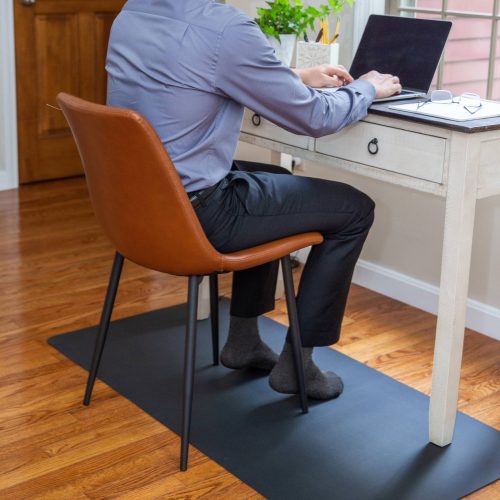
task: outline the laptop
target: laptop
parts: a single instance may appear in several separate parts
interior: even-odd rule
[[[372,70],[382,73],[389,73],[399,77],[402,87],[401,94],[382,99],[376,99],[375,102],[398,100],[425,96],[428,92],[445,46],[452,25],[450,21],[419,19],[393,16],[371,15],[368,21],[350,69],[350,74],[356,79]]]

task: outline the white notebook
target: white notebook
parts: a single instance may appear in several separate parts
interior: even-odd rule
[[[482,107],[472,114],[465,109],[461,104],[457,103],[446,104],[429,102],[418,108],[418,103],[414,103],[398,105],[390,105],[388,108],[402,111],[456,121],[465,121],[482,119],[500,116],[500,102],[484,100],[481,99]]]

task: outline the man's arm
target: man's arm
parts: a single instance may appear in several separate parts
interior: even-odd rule
[[[256,24],[247,18],[241,17],[227,27],[221,37],[214,84],[216,89],[282,127],[295,133],[317,137],[333,133],[365,116],[368,108],[376,94],[376,88],[369,79],[359,80],[340,88],[337,92],[329,94],[318,92],[304,84],[298,75],[281,63]]]
[[[304,84],[310,87],[316,88],[333,87],[338,87],[349,84],[353,82],[353,78],[343,66],[339,65],[335,66],[327,64],[311,67],[313,68],[292,69],[301,79]]]

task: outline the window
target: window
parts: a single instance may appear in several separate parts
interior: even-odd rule
[[[500,30],[499,26],[500,18],[500,0],[389,0],[390,8],[390,14],[417,18],[434,19],[445,19],[453,21],[453,27],[445,51],[444,56],[433,83],[433,87],[448,89],[456,95],[466,92],[475,92],[486,98],[500,100]]]

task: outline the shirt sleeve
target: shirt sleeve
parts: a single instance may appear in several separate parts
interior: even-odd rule
[[[303,84],[300,77],[278,60],[272,48],[256,23],[247,18],[242,17],[227,26],[221,36],[214,83],[216,90],[254,111],[260,115],[285,129],[297,134],[319,137],[334,133],[346,126],[365,117],[375,95],[375,89],[369,81],[358,80],[333,92],[319,92]]]

